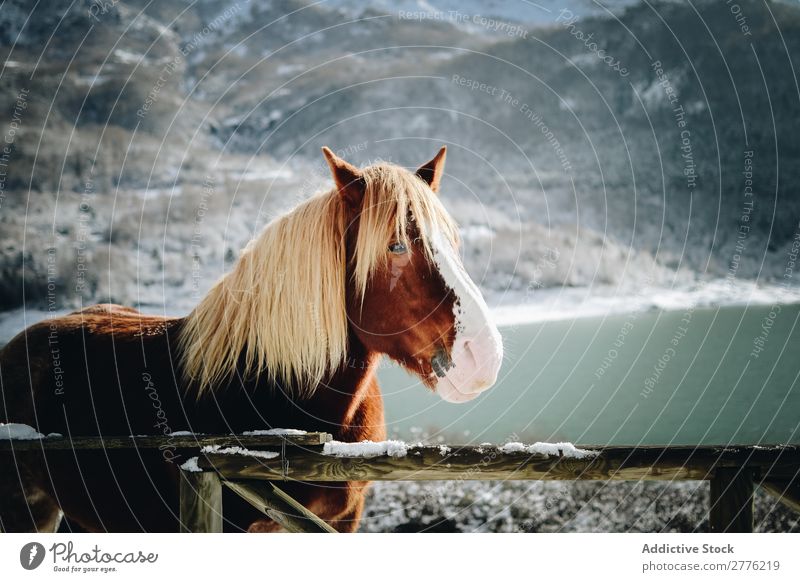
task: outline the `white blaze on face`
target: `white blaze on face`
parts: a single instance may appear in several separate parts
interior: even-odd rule
[[[454,309],[456,335],[450,356],[452,365],[444,376],[437,380],[436,391],[444,400],[451,402],[467,402],[495,384],[503,356],[502,339],[490,316],[489,310],[478,288],[466,272],[454,248],[440,233],[433,231],[431,239],[435,262],[444,281],[457,297]]]

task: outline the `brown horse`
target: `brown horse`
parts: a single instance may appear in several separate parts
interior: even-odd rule
[[[261,428],[284,427],[330,432],[339,441],[384,440],[383,402],[374,372],[381,353],[415,373],[446,401],[469,401],[495,382],[502,358],[502,343],[479,291],[463,269],[457,253],[457,229],[436,195],[444,167],[445,149],[414,173],[384,162],[359,170],[323,147],[336,187],[313,197],[271,223],[245,249],[230,273],[223,277],[186,318],[153,317],[118,305],[98,305],[28,327],[0,352],[0,422],[28,424],[41,432],[76,436],[162,434],[179,431],[226,434]],[[54,531],[64,513],[72,524],[91,531],[178,531],[179,462],[172,451],[134,449],[55,452],[0,452],[0,531]],[[341,532],[357,529],[367,483],[324,484],[288,484],[287,491]],[[273,531],[277,525],[239,499],[225,496],[225,530]]]

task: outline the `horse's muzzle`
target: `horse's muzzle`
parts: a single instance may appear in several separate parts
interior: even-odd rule
[[[451,402],[465,402],[473,399],[496,383],[503,356],[502,340],[495,327],[491,325],[481,333],[469,339],[457,338],[449,355],[440,349],[431,360],[432,369],[438,378],[436,392],[445,400]]]

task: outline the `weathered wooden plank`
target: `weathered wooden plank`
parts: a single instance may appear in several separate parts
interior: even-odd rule
[[[486,480],[490,479],[553,480],[705,480],[713,478],[715,469],[722,467],[756,467],[776,477],[797,472],[800,460],[797,448],[769,449],[764,448],[710,449],[682,448],[618,448],[596,449],[597,455],[587,458],[558,457],[523,453],[503,453],[495,447],[462,447],[443,455],[438,446],[409,447],[408,453],[402,457],[379,456],[366,458],[338,457],[323,454],[319,451],[289,447],[285,451],[285,458],[278,456],[272,459],[247,455],[208,454],[199,456],[198,465],[204,469],[217,471],[226,478],[271,480],[288,479],[307,481],[388,480]]]
[[[212,472],[201,472],[181,471],[180,490],[180,533],[218,533],[223,531],[222,500],[221,480],[217,474]]]
[[[717,533],[751,533],[753,529],[753,494],[754,490],[753,471],[750,467],[722,467],[715,470],[710,483],[710,501],[709,522],[711,531]]]
[[[0,440],[0,451],[12,450],[16,451],[41,450],[120,449],[130,449],[137,448],[144,449],[167,448],[175,449],[188,448],[200,448],[204,446],[217,445],[224,447],[235,446],[250,448],[281,446],[285,441],[287,445],[317,446],[330,441],[332,437],[329,433],[311,432],[301,435],[176,435],[170,436],[156,435],[93,437],[75,437],[69,438],[57,437],[29,440]]]
[[[800,512],[800,474],[793,479],[765,479],[759,485],[766,491],[777,498],[781,503],[797,512]]]
[[[226,481],[222,482],[229,488],[262,512],[289,532],[296,533],[338,533],[332,527],[272,483],[261,481]]]

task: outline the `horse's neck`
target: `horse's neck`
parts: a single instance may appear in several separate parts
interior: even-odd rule
[[[220,391],[196,410],[197,414],[195,431],[232,430],[236,432],[261,428],[266,424],[273,428],[291,428],[329,432],[338,440],[360,440],[379,437],[382,433],[364,427],[382,424],[383,410],[379,395],[365,402],[369,389],[377,390],[375,377],[378,355],[368,352],[354,336],[350,338],[348,355],[344,363],[326,379],[314,387],[312,396],[302,399],[289,395],[287,391],[278,386],[269,385],[263,380],[244,388],[238,383]]]
[[[377,388],[375,375],[379,354],[369,353],[355,337],[351,337],[347,357],[341,367],[328,379],[319,385],[308,402],[308,410],[314,410],[322,418],[326,418],[335,425],[328,430],[342,440],[360,440],[377,436],[369,431],[369,427],[379,421],[382,425],[383,411],[379,396],[376,403],[370,394],[371,388]]]

